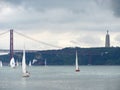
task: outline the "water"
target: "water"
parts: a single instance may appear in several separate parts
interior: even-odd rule
[[[0,90],[120,90],[120,66],[80,66],[80,72],[75,72],[74,67],[75,66],[45,66],[47,67],[41,66],[37,67],[33,66],[32,67],[28,67],[29,72],[30,70],[31,76],[28,78],[23,78],[22,75],[21,71],[21,67],[19,67],[15,69],[9,68],[11,67],[6,67],[0,68]]]

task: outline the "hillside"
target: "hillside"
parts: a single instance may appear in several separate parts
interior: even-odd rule
[[[27,64],[28,64],[30,60],[31,62],[32,60],[32,63],[34,58],[34,65],[44,65],[45,58],[46,60],[48,65],[74,65],[75,63],[75,53],[77,49],[78,53],[78,57],[80,66],[81,65],[90,65],[88,64],[93,65],[120,65],[120,49],[119,47],[103,48],[105,47],[97,48],[80,48],[78,47],[74,48],[68,47],[69,48],[65,48],[57,50],[47,50],[43,51],[29,52],[26,53]],[[1,57],[0,55],[0,60],[2,60],[4,64],[9,63],[9,55],[2,55]],[[18,60],[20,63],[22,59],[22,52],[19,52],[14,54],[15,60]]]

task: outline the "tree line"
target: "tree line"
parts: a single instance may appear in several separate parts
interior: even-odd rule
[[[55,50],[45,50],[41,51],[37,50],[36,52],[26,52],[26,61],[28,65],[29,61],[31,61],[35,60],[37,61],[31,64],[36,65],[44,65],[45,60],[46,60],[48,65],[74,65],[75,63],[75,52],[77,51],[78,53],[79,65],[120,65],[120,49],[119,47],[115,47],[105,48],[106,47],[88,48],[72,47],[66,47],[66,48]],[[0,60],[3,61],[4,64],[8,64],[10,60],[9,58],[9,54],[5,55],[1,55],[0,57]],[[21,62],[22,60],[22,52],[16,52],[15,54],[14,52],[14,57],[16,61]]]

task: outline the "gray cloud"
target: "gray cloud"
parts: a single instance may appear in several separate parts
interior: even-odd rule
[[[0,0],[0,4],[2,1],[2,5],[3,3],[5,4],[9,4],[9,5],[17,7],[17,6],[21,6],[25,8],[26,9],[32,9],[40,11],[42,11],[55,8],[59,8],[68,9],[74,13],[78,13],[76,14],[82,13],[86,13],[88,12],[87,9],[89,9],[89,13],[90,12],[93,13],[94,7],[106,8],[108,5],[110,1],[111,0],[89,0],[91,1],[85,0]]]
[[[24,0],[0,0],[0,3],[3,4],[7,4],[15,6],[21,5],[22,4]]]
[[[0,2],[5,3],[3,4],[8,4],[13,7],[11,8],[14,10],[15,8],[15,12],[12,13],[12,15],[8,15],[4,21],[1,20],[0,23],[1,23],[1,27],[9,27],[13,25],[14,25],[15,28],[26,28],[30,29],[35,28],[43,29],[56,30],[78,30],[84,30],[89,31],[93,30],[100,31],[98,30],[103,30],[107,23],[108,25],[114,22],[114,26],[113,24],[112,27],[116,27],[115,23],[115,19],[112,17],[112,13],[108,11],[109,4],[111,0],[89,0],[91,1],[85,0],[1,0]],[[120,28],[116,29],[119,30],[119,29]]]
[[[112,5],[111,3],[112,7],[112,11],[113,9],[114,14],[116,17],[120,17],[120,0],[112,0]]]
[[[0,2],[7,3],[8,3],[14,6],[15,5],[16,6],[17,5],[21,5],[21,4],[27,7],[36,8],[36,9],[45,8],[62,8],[60,7],[64,8],[67,7],[68,8],[72,8],[70,7],[74,8],[78,8],[78,6],[85,0],[1,0]],[[74,7],[75,6],[77,7]]]
[[[59,8],[68,9],[72,11],[74,12],[72,13],[83,13],[88,12],[85,10],[89,8],[92,12],[92,8],[93,9],[95,5],[98,6],[102,7],[105,6],[106,2],[107,1],[95,0],[90,0],[92,1],[84,0],[1,0],[0,3],[2,2],[2,3],[11,5],[12,6],[16,6],[14,7],[20,6],[24,7],[26,9],[32,9],[40,11],[42,11],[55,8]]]
[[[13,15],[16,17],[12,17],[10,22],[14,23],[17,26],[16,24],[18,24],[24,27],[24,25],[25,23],[25,26],[30,25],[29,28],[32,24],[30,23],[33,23],[33,27],[35,23],[36,24],[35,27],[38,23],[38,26],[44,26],[53,27],[60,26],[60,28],[63,27],[71,27],[70,25],[72,25],[73,29],[77,28],[78,30],[81,29],[87,30],[85,26],[86,26],[89,28],[93,29],[94,26],[101,23],[106,22],[104,21],[108,22],[109,17],[107,17],[102,13],[100,12],[104,12],[104,10],[99,8],[105,8],[106,4],[106,1],[96,0],[90,0],[92,1],[84,0],[2,0],[1,3],[2,1],[5,5],[6,3],[9,4],[11,6],[18,8],[18,9]],[[19,8],[20,7],[21,7],[25,10],[21,11]],[[92,22],[92,24],[94,23],[96,25],[91,25]],[[76,23],[77,25],[77,26],[75,25]],[[106,12],[105,14],[107,14]],[[84,22],[84,26],[83,24]],[[53,26],[54,25],[56,26]],[[79,28],[80,27],[82,28]]]

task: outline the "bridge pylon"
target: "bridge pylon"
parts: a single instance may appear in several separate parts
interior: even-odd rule
[[[12,58],[14,54],[13,49],[13,29],[10,29],[10,61],[11,59]]]

